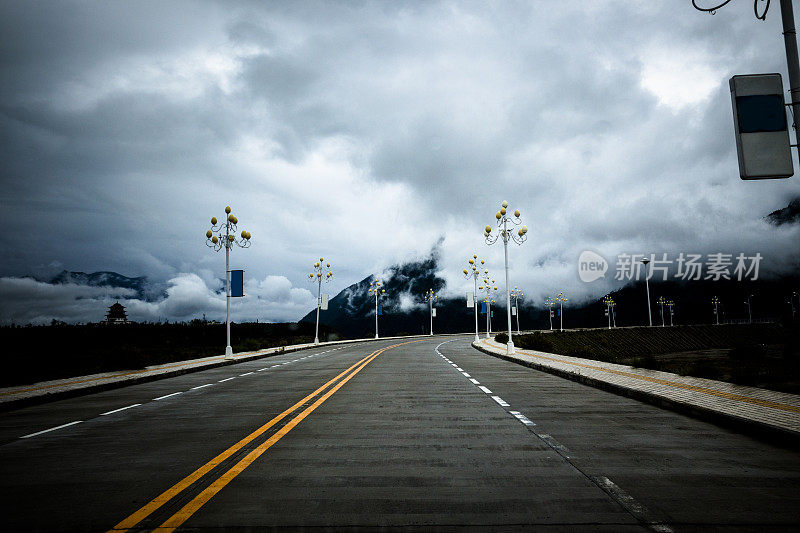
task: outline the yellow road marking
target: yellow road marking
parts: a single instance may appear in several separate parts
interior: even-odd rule
[[[406,344],[428,340],[424,339],[396,344],[376,351],[358,361],[280,414],[217,456],[112,528],[109,532],[121,533],[137,525],[143,520],[237,451],[263,433],[352,370],[358,368],[290,422],[255,450],[263,449],[254,457],[252,451],[231,469],[222,476],[225,477],[240,465],[249,457],[253,456],[251,461],[246,464],[186,516],[180,523],[184,521],[245,468],[254,460],[281,438],[311,412],[377,356],[389,349]],[[173,520],[180,513],[199,498],[198,496],[167,521]],[[173,531],[179,524],[164,531]],[[209,486],[201,495],[207,493]],[[163,525],[156,530],[162,531]],[[222,477],[213,483],[219,483]],[[264,447],[267,442],[271,443]]]
[[[177,512],[154,530],[160,533],[170,533],[179,527],[207,502],[250,465],[268,449],[277,442],[330,397],[362,369],[384,351],[392,347],[388,347],[379,351],[312,404],[259,446],[252,451]]]
[[[530,357],[538,358],[575,366],[598,370],[609,373],[673,387],[698,392],[709,395],[781,410],[792,412],[800,412],[800,407],[726,392],[662,379],[639,375],[633,373],[615,370],[593,365],[585,364],[534,354],[519,350],[519,352]],[[484,344],[491,346],[485,339]]]
[[[357,362],[275,417],[229,448],[218,455],[134,513],[113,527],[111,531],[124,531],[136,525],[203,476],[247,444],[265,432],[312,398],[316,396],[331,384],[374,354],[374,352]]]

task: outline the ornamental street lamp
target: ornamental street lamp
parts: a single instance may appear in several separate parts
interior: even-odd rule
[[[714,314],[716,318],[716,324],[718,325],[720,324],[719,315],[719,309],[718,309],[720,302],[719,298],[715,295],[710,302],[714,305]]]
[[[645,266],[645,271],[646,269],[645,276],[646,285],[647,301],[648,315],[649,321],[649,325],[651,328],[653,324],[652,321],[651,306],[650,302],[649,283],[649,274],[647,271],[647,264],[650,263],[650,259],[644,258],[640,260]]]
[[[560,331],[563,332],[563,303],[569,300],[565,296],[564,298],[563,292],[560,292],[555,299],[555,301],[559,303],[560,307],[559,316],[560,314]]]
[[[423,299],[429,303],[430,317],[430,335],[433,336],[433,320],[435,308],[434,310],[433,306],[433,302],[437,300],[438,296],[434,293],[433,289],[429,289],[429,290],[425,292]]]
[[[666,305],[667,301],[663,296],[660,296],[657,300],[658,305],[659,304],[660,308],[660,312],[662,320],[662,327],[665,327],[664,306]]]
[[[519,311],[518,300],[523,298],[524,295],[522,290],[515,286],[510,295],[514,298],[515,302],[515,312],[517,319],[517,325],[518,335],[521,334],[519,322],[519,317],[520,313]]]
[[[476,287],[480,291],[485,291],[486,294],[482,300],[486,305],[486,312],[487,316],[486,325],[486,338],[488,339],[491,334],[491,303],[495,302],[492,296],[492,291],[498,291],[497,287],[493,285],[495,281],[494,279],[489,279],[488,270],[484,269],[484,274],[483,285]]]
[[[211,218],[211,228],[206,233],[206,245],[213,250],[219,252],[224,246],[226,253],[226,347],[225,359],[233,359],[233,353],[230,338],[230,300],[231,296],[230,283],[230,264],[229,257],[230,251],[235,244],[242,248],[248,248],[251,244],[250,240],[251,234],[243,229],[239,239],[235,235],[237,228],[238,219],[231,212],[230,206],[226,206],[225,211],[227,216],[224,222],[219,224],[216,217]]]
[[[614,300],[609,296],[611,295],[607,295],[603,298],[603,302],[606,306],[606,313],[608,317],[608,329],[612,329],[612,318],[613,308],[615,304]]]
[[[552,311],[552,307],[555,303],[552,298],[548,296],[545,300],[545,304],[548,308],[548,312],[550,323],[550,328],[551,332],[553,330]]]
[[[333,275],[329,261],[323,266],[324,257],[320,257],[319,262],[315,262],[314,267],[314,272],[309,274],[308,279],[311,282],[316,282],[318,286],[318,293],[316,315],[316,323],[314,344],[319,344],[319,328],[320,310],[322,302],[321,285],[323,278],[326,283],[330,281]]]
[[[470,270],[464,269],[463,273],[467,279],[472,278],[474,282],[473,304],[475,319],[475,341],[479,341],[478,322],[478,311],[477,307],[478,299],[477,293],[478,289],[477,281],[481,274],[476,264],[477,256],[475,253],[472,258],[468,260],[470,266]],[[484,265],[484,260],[480,260],[480,264]]]
[[[749,323],[752,324],[752,315],[751,302],[751,298],[754,296],[751,294],[746,298],[748,299],[744,302],[748,307],[749,319]]]
[[[673,320],[674,314],[674,308],[675,304],[673,300],[669,300],[666,305],[667,305],[669,309],[670,319],[670,323],[671,327],[674,326]]]
[[[380,295],[385,295],[385,290],[380,288],[382,284],[380,281],[374,281],[370,283],[370,287],[367,292],[374,294],[375,300],[375,339],[379,339],[378,328],[378,300]]]
[[[526,234],[528,230],[527,226],[523,226],[518,230],[516,234],[509,230],[509,224],[520,225],[521,223],[519,210],[514,210],[514,217],[510,218],[507,214],[508,202],[502,201],[501,208],[496,214],[497,223],[498,227],[502,227],[498,236],[493,237],[491,234],[492,228],[487,224],[484,234],[487,245],[492,245],[502,237],[504,248],[507,315],[508,333],[507,354],[514,354],[514,347],[511,330],[511,307],[510,300],[511,296],[509,282],[508,251],[508,244],[509,240],[513,240],[516,244],[520,245],[527,239]]]

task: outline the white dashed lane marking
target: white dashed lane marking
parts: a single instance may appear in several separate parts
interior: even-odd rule
[[[220,383],[225,382],[230,380],[235,379],[235,375],[234,377],[231,377],[223,379],[218,381]]]
[[[486,387],[482,385],[481,385],[477,387],[485,393],[491,395],[492,393],[492,391]]]
[[[138,404],[135,404],[124,407],[110,411],[103,413],[100,414],[100,416],[104,416],[112,414],[132,408],[142,405],[140,403],[136,403]]]
[[[36,436],[53,431],[77,424],[83,422],[79,420],[80,421],[75,421],[55,427],[34,433],[19,437],[24,439]]]
[[[171,397],[181,394],[182,394],[183,391],[178,391],[180,392],[177,392],[169,394],[159,397],[153,399],[153,401],[157,401],[165,399]]]
[[[199,386],[193,387],[189,390],[195,390],[207,387],[214,385],[210,383],[208,384],[201,385]]]

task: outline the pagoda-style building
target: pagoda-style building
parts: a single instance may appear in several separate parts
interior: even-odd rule
[[[128,323],[127,313],[126,315],[125,307],[118,302],[110,306],[108,312],[106,316],[106,323],[111,324],[123,324]]]

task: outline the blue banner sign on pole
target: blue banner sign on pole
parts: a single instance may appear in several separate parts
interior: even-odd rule
[[[379,305],[377,310],[377,314],[380,316],[384,315],[383,314],[383,310],[382,305]]]
[[[557,317],[558,315],[560,318],[561,314],[561,309],[558,309],[557,313]]]
[[[231,270],[231,297],[244,297],[243,286],[243,270]]]
[[[481,307],[480,312],[481,314],[485,314],[487,311],[486,307],[486,303],[485,302],[481,302]]]

